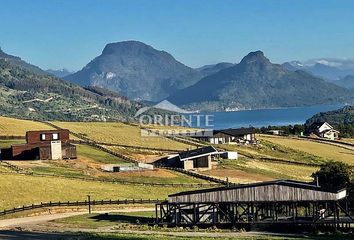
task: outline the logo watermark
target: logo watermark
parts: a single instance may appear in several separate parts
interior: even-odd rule
[[[203,114],[198,112],[185,110],[173,104],[166,100],[165,100],[155,105],[150,107],[144,107],[138,110],[135,116],[139,121],[140,126],[142,127],[141,132],[141,136],[146,136],[150,137],[155,136],[177,136],[200,137],[205,137],[212,136],[213,132],[212,128],[214,127],[214,115],[208,114]],[[144,114],[151,109],[158,109],[168,111],[164,114]]]

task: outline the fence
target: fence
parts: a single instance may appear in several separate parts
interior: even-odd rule
[[[300,139],[306,139],[315,141],[320,142],[332,144],[335,144],[342,145],[350,147],[354,147],[354,144],[346,142],[334,140],[325,139],[321,138],[317,138],[305,136],[300,136]]]
[[[126,148],[130,148],[140,150],[156,151],[161,152],[170,152],[175,153],[179,151],[180,150],[175,149],[171,149],[155,148],[149,147],[135,146],[127,145],[112,143],[98,142],[91,140],[71,140],[72,143],[77,144],[92,144],[109,146],[113,146]]]
[[[68,201],[60,202],[62,201],[56,202],[48,202],[37,204],[33,204],[20,207],[16,207],[12,209],[4,210],[0,212],[0,216],[2,216],[10,214],[32,210],[53,207],[74,207],[87,206],[108,205],[116,205],[137,204],[155,204],[160,203],[167,200],[161,200],[155,199],[157,200],[145,199],[127,199],[123,200],[102,200],[96,201],[98,200],[86,201],[88,200],[82,201]]]
[[[195,172],[189,171],[182,169],[178,168],[166,167],[160,167],[169,170],[176,171],[190,176],[204,180],[208,180],[207,181],[216,183],[224,185],[229,185],[231,184],[227,181],[221,179],[208,176],[200,174]]]
[[[0,136],[0,140],[23,140],[27,138],[24,136],[12,136],[14,135],[9,136],[5,135],[6,136]]]

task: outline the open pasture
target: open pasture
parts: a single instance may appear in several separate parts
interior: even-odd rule
[[[147,137],[141,136],[141,130],[138,126],[134,126],[126,124],[119,122],[52,122],[57,126],[71,130],[71,131],[98,142],[133,146],[148,147],[153,148],[172,149],[181,150],[187,148],[191,146],[178,142],[162,137]]]
[[[318,170],[318,167],[314,167],[289,163],[285,163],[259,160],[241,157],[237,160],[224,160],[220,161],[218,166],[213,170],[202,172],[208,175],[218,177],[224,180],[228,177],[230,182],[239,183],[249,183],[253,182],[266,181],[278,179],[290,179],[302,181],[312,181],[311,174],[317,170]]]
[[[109,199],[142,199],[164,199],[169,194],[188,189],[185,187],[164,187],[141,185],[117,184],[96,182],[72,179],[68,179],[55,177],[48,177],[13,174],[0,174],[0,180],[1,184],[0,193],[1,197],[0,202],[0,210],[32,203],[38,203],[48,201],[70,201],[83,200],[87,199],[87,194],[91,195],[91,198],[96,200]]]
[[[53,128],[43,123],[29,120],[23,120],[5,117],[0,117],[0,136],[25,136],[26,131],[35,130],[52,130]]]
[[[336,146],[323,143],[315,142],[303,139],[295,139],[284,137],[275,137],[271,136],[261,135],[259,138],[276,144],[284,146],[288,148],[304,152],[313,155],[317,156],[326,160],[342,161],[348,164],[354,164],[354,151]]]
[[[167,184],[174,183],[187,183],[191,184],[198,183],[206,183],[206,181],[198,179],[176,172],[169,171],[164,169],[146,170],[127,172],[114,172],[116,173],[105,172],[101,170],[101,165],[108,164],[116,164],[122,166],[130,166],[134,164],[125,161],[117,157],[96,149],[90,146],[84,145],[77,145],[78,158],[74,160],[53,160],[31,161],[13,161],[10,163],[35,174],[40,174],[56,176],[85,178],[101,180],[111,180],[135,182],[146,183],[163,183]],[[2,166],[3,170],[7,169]]]

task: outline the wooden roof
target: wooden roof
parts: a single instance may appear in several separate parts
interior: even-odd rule
[[[259,183],[235,185],[230,187],[223,187],[190,191],[182,192],[169,195],[169,201],[174,202],[226,202],[249,201],[299,201],[334,200],[342,198],[346,196],[346,191],[345,189],[337,191],[323,188],[310,183],[288,180],[275,180],[277,181],[259,182]]]

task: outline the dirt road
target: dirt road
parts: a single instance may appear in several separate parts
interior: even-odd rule
[[[58,219],[74,216],[86,214],[88,212],[86,211],[84,212],[80,212],[60,213],[47,215],[43,215],[30,217],[16,218],[0,220],[0,230],[5,229],[9,227],[19,227],[31,225],[35,225],[41,223],[53,220]],[[126,209],[113,210],[97,211],[93,211],[93,213],[97,213],[116,212],[128,212],[149,211],[153,211],[156,209],[152,208],[130,208]]]

